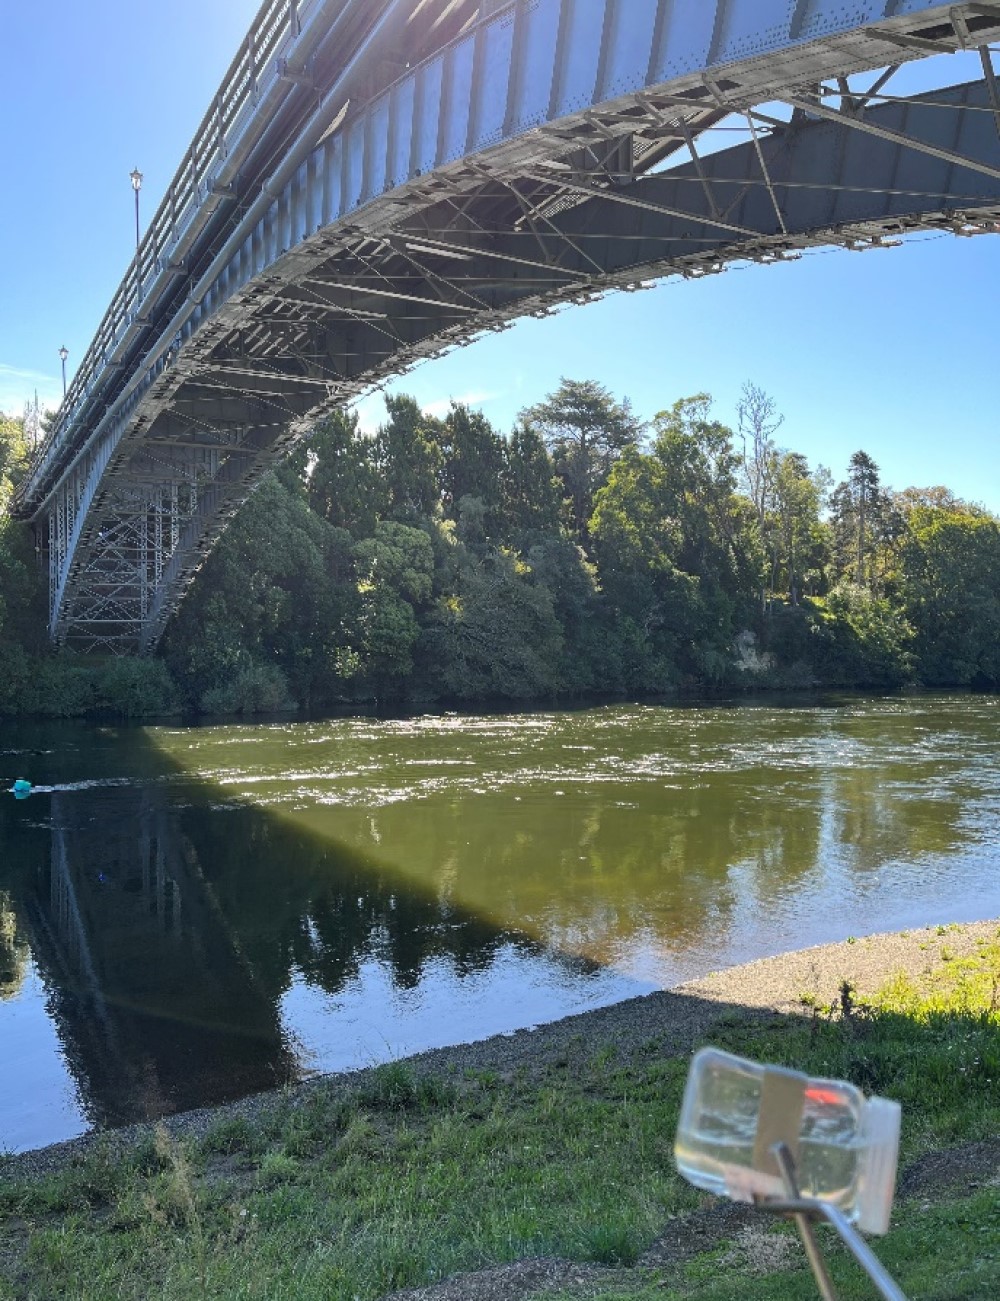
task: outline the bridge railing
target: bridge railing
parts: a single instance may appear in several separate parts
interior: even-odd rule
[[[135,338],[146,319],[142,309],[149,312],[182,269],[178,264],[182,246],[189,249],[219,202],[210,187],[219,163],[226,158],[234,136],[244,131],[258,102],[261,84],[268,75],[277,79],[276,58],[298,38],[304,16],[323,0],[264,0],[210,107],[204,117],[140,244],[81,362],[58,411],[55,425],[37,450],[22,490],[23,496],[49,464],[84,405],[94,396],[99,376]],[[204,221],[197,220],[205,208]]]

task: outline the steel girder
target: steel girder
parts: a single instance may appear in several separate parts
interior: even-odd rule
[[[516,319],[670,273],[701,275],[740,257],[775,259],[822,240],[867,247],[890,233],[930,225],[963,232],[996,229],[1000,159],[996,83],[986,42],[1000,35],[1000,3],[939,4],[926,0],[724,0],[515,0],[511,3],[300,0],[274,73],[281,85],[304,86],[315,111],[268,106],[284,132],[273,169],[258,161],[269,127],[244,105],[245,170],[234,172],[225,128],[216,131],[217,168],[202,161],[201,204],[186,205],[188,260],[171,257],[182,237],[167,223],[156,248],[137,262],[124,318],[103,328],[103,354],[74,388],[18,499],[22,514],[49,523],[53,637],[85,646],[150,648],[224,525],[272,463],[322,415],[420,360]],[[851,73],[972,46],[982,52],[984,81],[899,106],[846,80]],[[752,143],[702,158],[700,136],[734,110],[746,116]],[[356,22],[356,55],[323,63],[323,24],[347,23]],[[406,34],[415,21],[425,59],[405,68]],[[242,216],[220,224],[210,203],[228,195]],[[794,106],[790,123],[760,108],[777,100]],[[291,0],[273,0],[261,12],[283,12]],[[272,104],[273,84],[256,101]]]

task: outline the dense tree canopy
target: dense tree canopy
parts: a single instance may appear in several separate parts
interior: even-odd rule
[[[744,387],[735,432],[715,417],[707,395],[679,399],[644,426],[624,400],[592,381],[562,380],[554,393],[524,411],[508,437],[461,403],[436,419],[406,395],[387,399],[387,422],[370,435],[346,412],[317,425],[304,449],[261,484],[212,553],[170,625],[156,660],[102,662],[47,652],[43,576],[31,531],[8,516],[9,497],[27,462],[30,441],[20,420],[0,420],[0,712],[144,714],[174,708],[227,712],[329,707],[352,702],[513,701],[606,694],[820,685],[897,686],[908,682],[1000,688],[1000,520],[939,487],[890,490],[870,454],[858,450],[835,489],[829,472],[776,442],[783,422],[772,399],[751,383]]]
[[[915,646],[922,679],[932,685],[990,685],[1000,682],[1000,520],[981,511],[953,501],[940,506],[918,505],[909,511],[900,554],[899,587],[903,610],[914,630]]]

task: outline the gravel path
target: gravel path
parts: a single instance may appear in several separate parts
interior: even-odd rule
[[[783,954],[719,972],[681,986],[573,1016],[538,1028],[423,1053],[407,1060],[414,1073],[445,1075],[470,1069],[490,1069],[504,1075],[521,1070],[540,1074],[556,1063],[569,1069],[603,1047],[613,1045],[620,1061],[645,1052],[653,1039],[664,1055],[690,1053],[723,1011],[740,1013],[750,1018],[780,1012],[803,1013],[803,995],[827,1004],[834,1002],[845,979],[863,1000],[899,971],[918,977],[940,961],[943,950],[955,958],[974,953],[979,942],[1000,937],[1000,918],[994,920],[880,935]],[[289,1091],[256,1095],[220,1108],[188,1112],[168,1118],[165,1123],[173,1134],[199,1136],[224,1117],[244,1116],[253,1124],[292,1095],[304,1096],[314,1089],[350,1092],[370,1078],[370,1070],[311,1079]],[[6,1158],[3,1172],[9,1176],[29,1176],[58,1168],[100,1137],[93,1135]],[[147,1128],[137,1125],[115,1133],[114,1140],[127,1143]]]

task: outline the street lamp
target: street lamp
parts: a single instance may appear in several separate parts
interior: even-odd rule
[[[136,248],[138,251],[140,240],[139,213],[139,193],[143,179],[143,174],[136,168],[130,173],[130,177],[135,199],[135,218],[136,240]]]
[[[58,355],[60,359],[62,367],[63,396],[65,400],[67,390],[66,375],[66,361],[68,357],[68,351],[64,345],[59,350]]]

